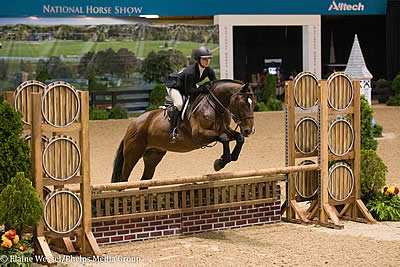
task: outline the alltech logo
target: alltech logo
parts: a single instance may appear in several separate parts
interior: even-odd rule
[[[338,11],[364,11],[364,5],[360,2],[357,4],[350,4],[342,2],[337,3],[333,0],[328,10],[329,11],[335,10]]]

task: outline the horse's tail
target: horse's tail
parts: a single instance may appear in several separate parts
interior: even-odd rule
[[[112,176],[112,183],[119,182],[121,182],[120,181],[122,174],[122,170],[124,161],[123,150],[124,145],[124,140],[122,140],[118,149],[117,152],[114,162],[114,164]]]

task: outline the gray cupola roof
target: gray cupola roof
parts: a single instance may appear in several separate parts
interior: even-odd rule
[[[372,79],[373,77],[372,75],[367,68],[364,59],[360,46],[357,35],[356,33],[354,40],[353,46],[351,51],[347,65],[345,70],[344,73],[348,75],[353,79],[358,79],[363,80]]]

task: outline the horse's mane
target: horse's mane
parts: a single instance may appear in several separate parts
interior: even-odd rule
[[[222,80],[218,80],[212,81],[212,84],[217,83],[225,82],[229,82],[243,85],[243,83],[239,81],[228,79],[220,79]]]

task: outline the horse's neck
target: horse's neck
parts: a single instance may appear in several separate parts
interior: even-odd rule
[[[212,91],[215,96],[219,101],[225,108],[228,108],[230,103],[230,100],[233,94],[235,94],[240,88],[238,89],[234,87],[222,87],[218,88],[217,86],[216,90]]]

